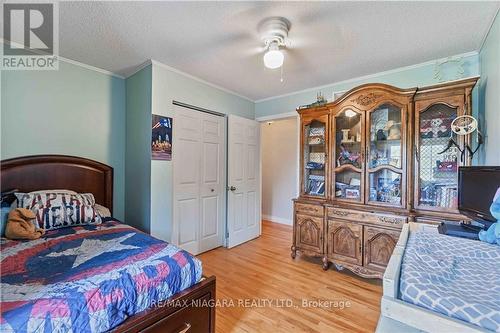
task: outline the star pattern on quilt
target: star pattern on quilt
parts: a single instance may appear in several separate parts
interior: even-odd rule
[[[75,260],[72,266],[74,268],[104,253],[124,250],[137,249],[141,247],[131,245],[121,244],[124,241],[135,235],[134,233],[130,233],[121,237],[108,240],[94,239],[84,239],[80,246],[64,250],[65,251],[51,253],[47,255],[49,257],[76,256]]]
[[[0,303],[1,310],[0,332],[109,332],[129,316],[144,311],[160,300],[165,300],[177,293],[196,284],[202,278],[202,265],[200,261],[177,247],[154,238],[131,227],[114,221],[107,221],[92,229],[77,227],[69,227],[73,232],[62,229],[53,230],[48,238],[26,242],[8,240],[2,251],[2,266],[0,286],[2,293]],[[73,264],[78,267],[72,269]]]

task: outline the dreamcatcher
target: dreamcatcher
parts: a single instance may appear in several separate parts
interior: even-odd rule
[[[483,142],[483,138],[481,133],[478,129],[478,123],[476,119],[472,116],[468,115],[464,115],[456,117],[452,122],[451,127],[452,131],[459,136],[464,136],[472,133],[477,130],[478,134],[477,140],[478,144],[474,151],[466,142],[463,150],[459,145],[452,137],[450,139],[446,148],[438,154],[442,154],[449,150],[453,147],[458,150],[461,154],[461,161],[464,162],[466,150],[469,154],[471,159],[475,153],[476,153]]]

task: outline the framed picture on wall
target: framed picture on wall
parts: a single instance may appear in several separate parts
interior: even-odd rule
[[[152,160],[164,160],[171,161],[172,155],[172,118],[152,114],[152,127],[151,144]]]

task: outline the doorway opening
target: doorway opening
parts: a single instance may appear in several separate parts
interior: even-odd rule
[[[298,158],[299,150],[299,126],[298,117],[290,117],[286,118],[261,122],[261,144],[262,166],[262,214],[263,220],[289,225],[293,225],[293,205],[292,200],[298,196],[299,180],[299,162]]]

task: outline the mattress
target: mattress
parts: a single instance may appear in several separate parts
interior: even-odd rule
[[[100,225],[72,227],[49,231],[42,239],[27,241],[15,241],[2,239],[1,277],[0,332],[101,332],[109,330],[120,324],[129,317],[195,284],[201,279],[202,269],[201,262],[188,253],[172,245],[154,238],[131,227],[115,221],[107,221]]]
[[[400,283],[401,299],[405,301],[436,312],[461,320],[491,331],[500,332],[500,246],[488,244],[482,242],[427,232],[411,232],[403,258]]]

